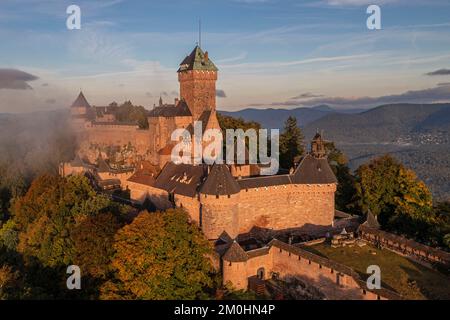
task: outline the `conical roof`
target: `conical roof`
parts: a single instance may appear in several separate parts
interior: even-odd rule
[[[380,227],[380,225],[376,218],[373,214],[371,210],[369,209],[366,216],[366,222],[363,224],[366,225],[368,227],[376,229],[379,229]]]
[[[204,194],[213,195],[229,195],[236,194],[240,192],[240,188],[238,183],[233,177],[226,164],[214,164],[210,172],[202,186],[200,192]]]
[[[71,107],[73,108],[76,107],[80,107],[91,108],[91,107],[84,95],[81,91],[80,92],[77,98],[73,103]]]
[[[178,72],[186,71],[191,70],[217,71],[219,70],[209,58],[207,52],[205,54],[199,46],[196,46],[192,52],[181,62]]]
[[[225,253],[222,258],[227,261],[232,262],[244,262],[248,260],[248,256],[247,255],[240,245],[235,241],[234,240],[232,244]]]

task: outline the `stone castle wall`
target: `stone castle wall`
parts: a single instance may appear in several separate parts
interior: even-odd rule
[[[265,187],[245,190],[241,190],[240,194],[239,211],[239,233],[244,233],[249,231],[254,226],[258,227],[278,230],[303,227],[307,230],[320,226],[326,227],[331,225],[334,218],[335,204],[334,195],[337,188],[333,183],[329,185],[285,185]]]
[[[329,299],[359,299],[366,300],[387,299],[381,293],[379,294],[361,288],[351,269],[346,273],[340,272],[329,267],[307,258],[291,250],[285,250],[273,244],[269,249],[265,248],[248,251],[247,253],[250,257],[247,261],[239,262],[230,262],[223,259],[222,263],[223,279],[224,284],[232,285],[236,289],[246,290],[248,286],[248,278],[257,275],[258,270],[264,268],[264,280],[269,279],[275,272],[280,279],[297,278],[319,289]],[[259,251],[261,254],[253,254]]]
[[[254,227],[258,227],[266,229],[281,230],[295,228],[301,228],[306,232],[313,232],[322,227],[326,228],[331,226],[334,220],[335,206],[334,194],[336,189],[334,184],[328,185],[286,185],[266,187],[255,189],[242,190],[239,194],[227,196],[218,196],[201,194],[197,197],[192,198],[175,194],[175,203],[177,207],[183,207],[189,214],[193,220],[200,224],[204,233],[208,239],[218,239],[225,230],[232,237],[248,232]],[[164,209],[168,207],[168,193],[163,190],[134,183],[127,182],[131,191],[131,199],[143,202],[148,196],[157,208]]]

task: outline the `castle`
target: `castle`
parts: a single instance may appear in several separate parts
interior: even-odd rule
[[[210,165],[175,164],[169,160],[174,143],[171,139],[171,133],[176,129],[183,128],[193,133],[194,121],[202,121],[203,131],[213,128],[220,129],[216,113],[216,84],[218,70],[205,51],[197,45],[190,55],[182,61],[178,70],[178,78],[180,86],[180,98],[170,105],[162,102],[147,113],[149,129],[142,129],[135,123],[124,123],[116,120],[113,109],[117,106],[92,107],[81,92],[71,107],[71,119],[78,138],[78,155],[74,161],[62,165],[61,172],[65,175],[89,170],[96,175],[99,185],[128,189],[132,200],[141,203],[148,200],[158,209],[166,209],[174,206],[183,207],[201,228],[208,239],[217,240],[225,231],[232,239],[255,228],[271,230],[301,229],[306,232],[332,227],[335,213],[334,195],[337,181],[327,161],[321,136],[317,134],[312,143],[311,152],[303,158],[295,170],[289,174],[270,176],[258,176],[258,166],[249,164],[233,165],[218,164]]]
[[[176,129],[186,129],[193,135],[194,121],[202,121],[203,130],[220,128],[216,112],[216,83],[219,71],[206,53],[197,45],[190,55],[182,61],[178,70],[180,98],[175,100],[173,104],[164,104],[161,98],[159,105],[147,112],[148,128],[142,128],[136,123],[123,123],[115,118],[115,105],[104,107],[92,107],[81,92],[71,107],[71,122],[77,136],[78,146],[76,158],[69,163],[60,164],[60,174],[65,175],[87,173],[93,177],[99,188],[128,190],[133,203],[149,202],[156,208],[162,210],[174,207],[186,209],[192,221],[200,227],[207,238],[215,244],[216,251],[225,282],[231,282],[236,288],[246,289],[252,275],[264,279],[269,278],[269,272],[286,273],[304,275],[311,267],[310,275],[321,280],[326,269],[326,279],[331,282],[331,291],[349,287],[365,293],[357,297],[374,299],[380,298],[380,294],[366,295],[366,291],[361,289],[359,278],[345,268],[328,263],[285,242],[270,240],[311,234],[320,235],[335,231],[339,216],[335,209],[336,178],[327,161],[324,143],[319,133],[312,139],[310,151],[289,174],[266,176],[259,175],[259,167],[248,163],[237,165],[215,164],[176,164],[171,161],[171,154],[174,143],[171,139],[171,133]]]

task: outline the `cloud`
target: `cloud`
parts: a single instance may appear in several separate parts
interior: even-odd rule
[[[225,91],[220,89],[217,89],[216,92],[216,97],[222,98],[226,98],[227,97]]]
[[[444,82],[442,83],[438,83],[437,86],[450,86],[450,82]]]
[[[56,103],[56,99],[55,99],[51,98],[53,99],[47,99],[45,102],[48,104],[55,104]]]
[[[431,76],[437,76],[446,75],[450,75],[450,69],[440,69],[430,72],[426,73],[426,75]]]
[[[37,80],[38,77],[20,70],[14,69],[0,69],[0,89],[28,90],[32,90],[32,87],[26,82]]]
[[[50,85],[48,83],[44,83],[40,86],[44,87],[48,87]]]
[[[150,93],[152,92],[146,92],[145,96],[146,94],[146,97],[151,98],[154,96]]]
[[[347,61],[352,61],[360,59],[366,59],[371,57],[371,54],[359,54],[357,55],[348,55],[338,56],[320,57],[300,60],[284,61],[258,62],[246,63],[223,65],[222,66],[223,69],[230,69],[234,68],[247,70],[251,68],[256,69],[280,68],[283,67],[292,67],[298,65],[302,65],[318,63],[334,62]]]
[[[324,4],[331,6],[363,6],[375,4],[377,5],[386,4],[397,3],[401,0],[326,0],[318,2]]]
[[[326,104],[338,107],[363,107],[373,107],[384,104],[399,103],[433,103],[446,101],[450,101],[450,85],[441,85],[436,87],[419,90],[412,90],[399,94],[388,95],[375,97],[328,97],[316,98],[305,101],[292,99],[284,102],[274,102],[268,105],[273,106],[312,106],[322,104]]]
[[[307,92],[291,98],[290,100],[298,100],[305,99],[316,98],[323,97],[323,95],[319,95],[308,92]]]

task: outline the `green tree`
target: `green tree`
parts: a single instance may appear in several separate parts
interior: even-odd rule
[[[415,173],[411,170],[406,168],[394,158],[388,155],[385,155],[359,167],[356,172],[356,198],[355,205],[360,211],[365,212],[369,209],[379,218],[379,221],[383,228],[414,238],[419,241],[434,244],[441,242],[443,235],[436,234],[436,228],[441,224],[432,205],[432,198],[431,193],[423,181],[418,179]]]
[[[205,297],[205,290],[213,285],[212,267],[209,258],[212,252],[212,248],[196,225],[190,223],[186,212],[179,209],[171,209],[164,212],[149,213],[144,211],[130,224],[118,231],[115,240],[114,248],[116,252],[112,264],[116,271],[116,280],[107,282],[102,289],[102,299],[122,298],[127,299],[192,299]]]
[[[289,169],[294,166],[294,160],[304,155],[305,151],[304,144],[304,137],[302,132],[300,128],[298,127],[296,117],[291,116],[286,120],[283,133],[280,136],[280,165],[282,168]]]
[[[65,178],[47,175],[38,178],[32,184],[25,196],[17,200],[14,205],[13,216],[19,235],[18,251],[25,255],[37,258],[43,266],[54,267],[61,265],[67,266],[73,259],[74,249],[70,231],[81,221],[89,216],[94,216],[102,212],[106,212],[116,207],[108,198],[96,194],[88,179],[82,176],[72,176]]]
[[[134,122],[138,124],[141,129],[147,129],[149,125],[148,123],[146,111],[143,106],[134,106],[131,101],[125,101],[123,104],[117,107],[117,104],[111,103],[110,106],[116,106],[117,110],[115,111],[115,115],[117,120],[123,122]]]
[[[355,185],[355,180],[352,174],[348,165],[348,160],[344,153],[335,146],[334,142],[329,141],[325,143],[325,147],[327,154],[328,161],[338,181],[338,184],[336,194],[336,208],[339,210],[346,211],[350,210],[354,213],[351,206],[354,196],[356,192]]]

